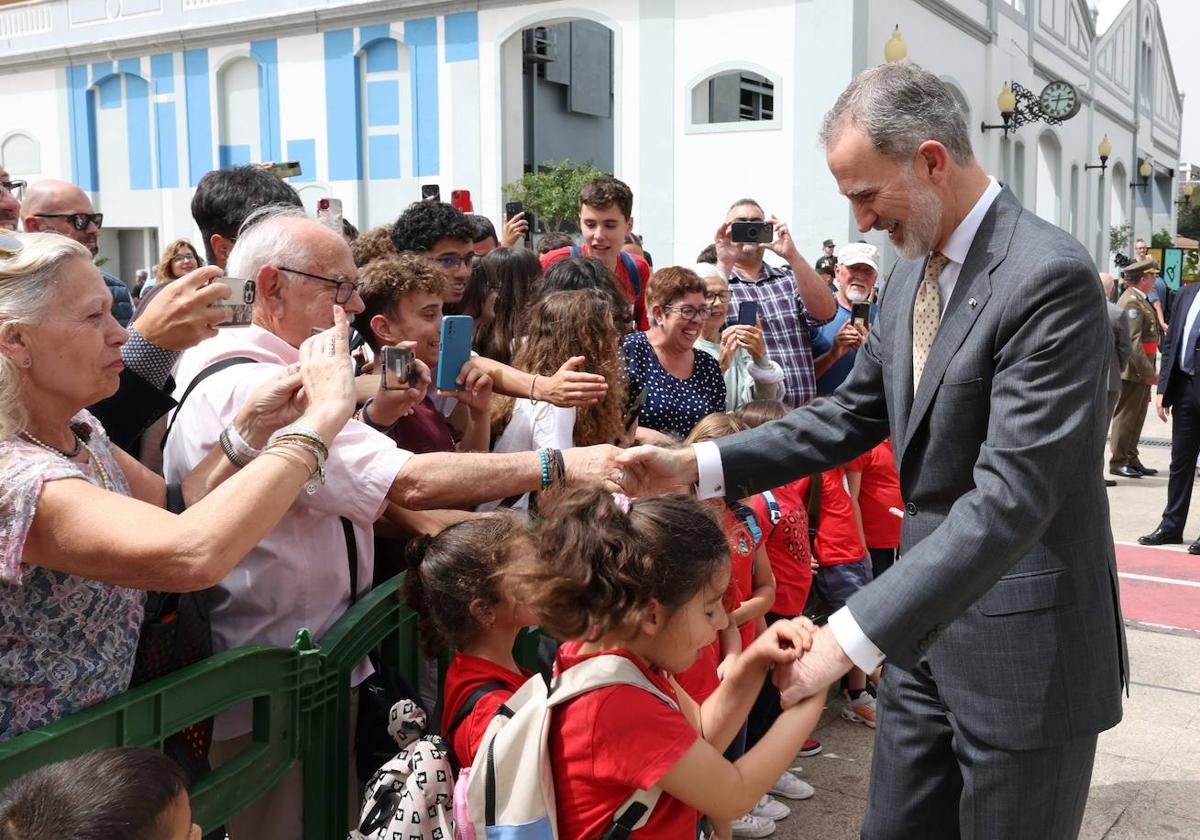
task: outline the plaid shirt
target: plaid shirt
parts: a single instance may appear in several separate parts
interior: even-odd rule
[[[757,301],[768,354],[784,371],[784,392],[780,398],[791,407],[803,406],[815,397],[816,391],[810,330],[827,323],[829,319],[818,320],[811,316],[798,295],[794,273],[788,268],[777,268],[764,262],[758,282],[746,281],[735,271],[729,279],[731,298],[727,326],[736,323],[738,306],[742,302]]]

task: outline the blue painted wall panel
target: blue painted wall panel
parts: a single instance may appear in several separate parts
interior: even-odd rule
[[[367,126],[391,126],[398,125],[400,121],[399,104],[399,81],[367,81]]]
[[[86,191],[95,191],[97,183],[96,163],[93,146],[94,130],[94,117],[89,104],[90,93],[88,89],[88,67],[80,65],[66,67],[68,98],[68,117],[71,145],[72,181]]]
[[[139,76],[125,75],[126,93],[125,111],[130,180],[129,188],[133,190],[153,190],[153,159],[150,128],[150,107],[149,84]]]
[[[368,138],[369,158],[370,164],[369,173],[372,180],[401,178],[400,153],[400,140],[399,135],[391,134],[389,135],[373,135]]]
[[[476,12],[467,12],[444,16],[445,62],[452,62],[478,60],[478,21]]]
[[[213,144],[211,106],[210,99],[208,54],[206,48],[184,51],[184,62],[189,171],[189,181],[192,186],[196,185],[202,176],[213,168]]]
[[[112,74],[115,70],[115,63],[110,60],[105,62],[96,62],[91,65],[91,78],[92,84],[108,75]]]
[[[377,40],[367,46],[366,51],[366,69],[368,73],[397,71],[399,69],[398,46],[396,41],[389,38],[384,40]],[[369,40],[363,36],[362,43],[367,44]]]
[[[316,156],[315,139],[288,140],[286,160],[298,161],[301,166],[301,176],[289,178],[289,182],[311,182],[316,180]]]
[[[135,75],[141,76],[143,73],[141,65],[141,60],[138,58],[128,58],[118,61],[118,67],[120,72]]]
[[[273,40],[254,41],[250,45],[250,53],[259,63],[260,152],[264,161],[276,161],[280,159],[281,148],[279,110],[279,93],[277,65],[277,41]]]
[[[169,94],[175,92],[174,67],[174,56],[171,52],[152,56],[150,60],[152,77],[155,94]]]
[[[106,78],[97,86],[97,90],[99,102],[99,107],[103,109],[116,109],[120,107],[121,103],[121,76],[110,75]]]
[[[224,169],[251,163],[251,154],[249,144],[231,145],[220,144],[219,147],[219,154],[220,168]]]
[[[411,62],[411,83],[413,107],[413,170],[416,177],[435,175],[440,172],[439,149],[438,101],[438,65],[437,24],[435,18],[425,18],[405,22],[404,40],[410,50]]]
[[[176,105],[172,102],[159,102],[154,104],[155,115],[158,183],[159,188],[175,188],[179,186],[179,171],[176,114]]]
[[[351,28],[324,33],[325,56],[326,120],[329,164],[328,179],[333,180],[359,180],[362,176],[362,159],[360,143],[359,90],[358,62],[355,55],[354,32]]]

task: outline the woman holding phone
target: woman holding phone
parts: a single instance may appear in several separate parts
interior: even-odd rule
[[[694,269],[705,283],[705,301],[712,311],[703,326],[701,336],[696,342],[696,348],[705,351],[718,360],[726,384],[726,409],[732,411],[749,402],[756,400],[779,400],[782,395],[784,374],[781,367],[769,358],[763,333],[758,321],[756,303],[752,301],[742,302],[741,307],[754,310],[753,317],[742,318],[740,309],[738,323],[723,329],[728,313],[731,295],[727,281],[721,276],[715,265],[700,263]]]
[[[324,452],[354,410],[345,314],[335,306],[334,328],[310,339],[301,347],[299,370],[288,369],[258,389],[221,435],[245,466],[239,468],[223,446],[215,448],[182,482],[181,495],[188,508],[178,515],[164,510],[172,493],[162,479],[111,443],[100,423],[84,408],[116,392],[122,367],[120,351],[128,335],[111,314],[111,296],[85,247],[54,233],[0,236],[0,653],[0,742],[126,691],[130,681],[146,590],[185,592],[207,588],[223,578],[278,522],[304,487],[322,479]],[[280,436],[271,433],[294,420]]]

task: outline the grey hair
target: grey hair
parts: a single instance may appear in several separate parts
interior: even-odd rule
[[[824,118],[819,137],[826,150],[838,139],[846,126],[852,124],[861,127],[876,150],[885,155],[906,162],[912,159],[921,143],[931,140],[941,143],[958,165],[968,165],[974,157],[962,109],[948,86],[935,75],[908,60],[884,64],[860,73],[842,93]]]
[[[86,247],[63,235],[49,232],[9,234],[22,243],[22,250],[7,259],[0,258],[0,334],[14,327],[35,324],[41,320],[57,289],[60,270],[65,262],[76,257],[84,259],[90,264],[92,257]],[[24,430],[29,419],[21,398],[23,377],[16,363],[0,353],[0,439]]]
[[[229,276],[245,279],[254,279],[262,267],[276,265],[306,249],[294,225],[289,224],[289,220],[309,218],[303,208],[287,205],[269,205],[253,211],[245,220],[239,230],[237,239],[226,260],[226,272]]]

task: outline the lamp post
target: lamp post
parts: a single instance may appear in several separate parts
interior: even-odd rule
[[[1098,147],[1098,154],[1100,161],[1100,165],[1085,164],[1085,170],[1100,169],[1103,173],[1107,166],[1107,161],[1111,155],[1112,151],[1112,145],[1105,133]]]
[[[1129,183],[1131,188],[1139,188],[1146,189],[1149,185],[1149,179],[1153,172],[1153,167],[1149,158],[1144,158],[1138,169],[1138,174],[1143,180]]]
[[[1006,137],[1011,129],[1012,117],[1016,110],[1016,98],[1008,82],[1005,82],[1001,91],[996,100],[1003,122],[999,124],[990,125],[982,122],[981,127],[984,132],[995,129],[1002,129]]]
[[[884,57],[886,62],[890,63],[903,60],[907,57],[907,46],[900,33],[899,26],[896,25],[889,39],[884,46]]]
[[[1195,191],[1196,183],[1191,181],[1184,183],[1182,190],[1182,197],[1176,203],[1185,208],[1190,207],[1191,198]]]

